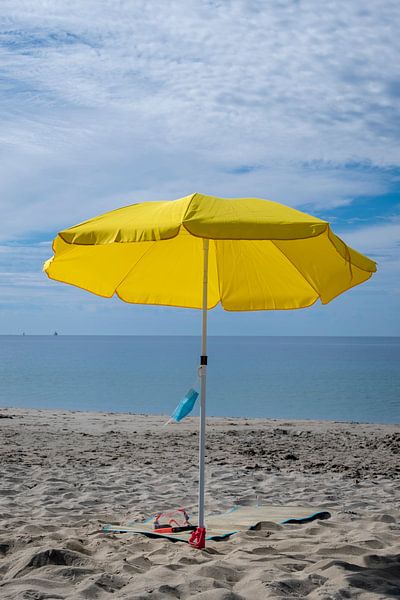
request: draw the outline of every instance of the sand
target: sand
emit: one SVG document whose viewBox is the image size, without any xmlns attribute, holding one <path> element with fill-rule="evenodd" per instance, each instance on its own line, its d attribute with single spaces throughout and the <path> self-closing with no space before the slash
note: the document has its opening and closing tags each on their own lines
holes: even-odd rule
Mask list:
<svg viewBox="0 0 400 600">
<path fill-rule="evenodd" d="M 194 550 L 185 544 L 151 539 L 136 535 L 107 535 L 100 532 L 101 524 L 143 519 L 158 510 L 184 505 L 191 512 L 196 505 L 197 449 L 197 420 L 191 417 L 181 424 L 162 427 L 165 418 L 155 416 L 14 409 L 1 410 L 0 425 L 0 599 L 50 599 L 177 599 L 220 600 L 302 598 L 323 600 L 400 598 L 400 426 L 329 422 L 209 419 L 207 450 L 207 507 L 213 512 L 222 512 L 234 504 L 290 504 L 307 504 L 333 512 L 330 520 L 298 525 L 263 524 L 260 530 L 241 533 L 224 542 L 211 542 L 205 551 Z"/>
</svg>

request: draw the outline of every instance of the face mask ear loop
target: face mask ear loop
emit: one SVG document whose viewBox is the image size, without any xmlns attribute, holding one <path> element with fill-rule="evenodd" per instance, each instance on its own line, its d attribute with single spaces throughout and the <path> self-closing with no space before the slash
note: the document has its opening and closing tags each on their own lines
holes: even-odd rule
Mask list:
<svg viewBox="0 0 400 600">
<path fill-rule="evenodd" d="M 199 366 L 197 370 L 197 375 L 192 387 L 197 390 L 199 390 L 200 385 L 201 373 L 202 366 Z"/>
</svg>

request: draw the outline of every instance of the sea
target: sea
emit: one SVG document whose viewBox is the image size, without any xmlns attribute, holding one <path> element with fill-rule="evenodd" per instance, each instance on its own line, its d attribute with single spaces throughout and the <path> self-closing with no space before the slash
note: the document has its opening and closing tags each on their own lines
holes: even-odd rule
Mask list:
<svg viewBox="0 0 400 600">
<path fill-rule="evenodd" d="M 400 423 L 400 337 L 212 337 L 208 339 L 209 365 L 208 369 L 207 414 L 215 416 L 286 419 L 316 419 L 379 423 Z M 197 369 L 200 341 L 199 337 L 181 336 L 0 336 L 0 407 L 15 407 L 88 411 L 146 413 L 169 415 L 188 390 L 198 384 Z"/>
</svg>

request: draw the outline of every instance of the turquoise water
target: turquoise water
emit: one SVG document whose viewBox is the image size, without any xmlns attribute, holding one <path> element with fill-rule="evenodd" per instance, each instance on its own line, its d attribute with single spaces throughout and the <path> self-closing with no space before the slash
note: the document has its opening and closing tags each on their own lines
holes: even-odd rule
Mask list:
<svg viewBox="0 0 400 600">
<path fill-rule="evenodd" d="M 400 422 L 400 338 L 280 337 L 210 337 L 209 345 L 208 414 L 222 416 L 323 419 L 389 423 Z M 200 340 L 194 337 L 79 336 L 0 336 L 0 406 L 68 409 L 170 414 L 178 402 L 195 380 Z"/>
</svg>

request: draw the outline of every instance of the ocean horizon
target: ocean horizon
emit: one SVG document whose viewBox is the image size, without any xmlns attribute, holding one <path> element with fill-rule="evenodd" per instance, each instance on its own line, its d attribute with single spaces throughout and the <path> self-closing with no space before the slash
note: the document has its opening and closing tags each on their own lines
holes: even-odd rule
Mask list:
<svg viewBox="0 0 400 600">
<path fill-rule="evenodd" d="M 208 346 L 209 362 L 207 415 L 215 416 L 285 419 L 316 419 L 380 423 L 400 423 L 400 371 L 398 367 L 400 356 L 400 337 L 284 336 L 210 336 Z M 196 385 L 200 340 L 199 336 L 0 335 L 0 407 L 78 410 L 86 411 L 170 414 L 189 388 Z"/>
</svg>

